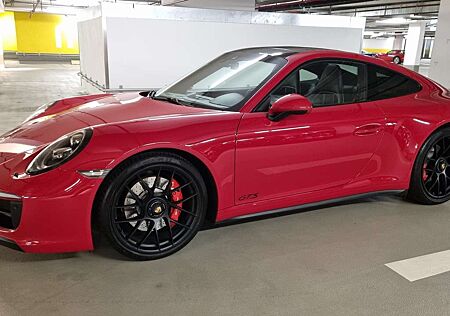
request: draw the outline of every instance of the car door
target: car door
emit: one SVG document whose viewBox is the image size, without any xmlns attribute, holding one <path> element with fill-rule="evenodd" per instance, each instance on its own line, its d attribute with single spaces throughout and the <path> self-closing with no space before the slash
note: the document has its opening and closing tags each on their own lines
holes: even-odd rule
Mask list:
<svg viewBox="0 0 450 316">
<path fill-rule="evenodd" d="M 265 99 L 254 112 L 244 114 L 237 133 L 237 139 L 235 179 L 236 203 L 239 204 L 277 198 L 340 186 L 348 183 L 358 175 L 373 155 L 382 138 L 385 116 L 373 102 L 364 102 L 367 94 L 366 66 L 363 64 L 340 60 L 322 60 L 311 62 L 302 66 L 284 79 Z M 298 93 L 307 97 L 313 104 L 313 110 L 306 114 L 292 114 L 279 121 L 272 121 L 267 118 L 267 110 L 279 97 L 291 93 Z"/>
</svg>

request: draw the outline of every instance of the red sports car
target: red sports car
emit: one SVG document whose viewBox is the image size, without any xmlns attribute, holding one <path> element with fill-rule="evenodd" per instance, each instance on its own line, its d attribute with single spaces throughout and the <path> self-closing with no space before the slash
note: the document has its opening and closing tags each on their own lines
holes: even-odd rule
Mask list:
<svg viewBox="0 0 450 316">
<path fill-rule="evenodd" d="M 377 54 L 376 57 L 385 61 L 390 62 L 397 64 L 402 64 L 404 61 L 404 50 L 392 50 L 388 52 L 383 54 Z"/>
<path fill-rule="evenodd" d="M 409 200 L 425 204 L 443 203 L 450 198 L 450 96 L 447 90 L 418 74 L 398 66 L 358 54 L 310 48 L 267 47 L 243 49 L 227 53 L 165 89 L 134 94 L 96 95 L 64 99 L 43 107 L 20 126 L 0 138 L 0 243 L 19 250 L 37 253 L 85 251 L 93 249 L 92 229 L 98 226 L 118 251 L 134 259 L 147 260 L 167 256 L 185 247 L 206 221 L 217 222 L 264 213 L 289 210 L 374 193 L 404 193 Z"/>
</svg>

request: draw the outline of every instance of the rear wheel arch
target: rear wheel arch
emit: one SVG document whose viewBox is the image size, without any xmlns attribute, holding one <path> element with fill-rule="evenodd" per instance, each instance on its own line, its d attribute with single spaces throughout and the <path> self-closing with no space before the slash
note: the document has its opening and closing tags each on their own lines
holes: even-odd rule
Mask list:
<svg viewBox="0 0 450 316">
<path fill-rule="evenodd" d="M 425 138 L 424 136 L 423 141 L 417 144 L 417 149 L 415 153 L 414 159 L 412 163 L 411 169 L 413 168 L 418 158 L 421 151 L 429 139 L 435 134 L 441 130 L 446 128 L 450 128 L 450 122 L 444 122 L 446 123 L 438 124 Z M 412 172 L 411 171 L 410 177 L 412 176 Z"/>
<path fill-rule="evenodd" d="M 126 158 L 113 168 L 105 178 L 97 191 L 94 201 L 91 213 L 91 227 L 94 228 L 98 227 L 98 221 L 97 223 L 100 201 L 103 191 L 108 183 L 108 177 L 112 175 L 123 166 L 133 160 L 136 160 L 145 155 L 153 153 L 153 154 L 160 153 L 171 154 L 182 157 L 190 162 L 200 173 L 206 185 L 208 197 L 207 211 L 205 221 L 206 225 L 215 223 L 218 209 L 218 194 L 216 182 L 210 170 L 202 160 L 190 153 L 179 149 L 167 148 L 157 148 L 159 149 L 154 149 L 143 151 Z"/>
<path fill-rule="evenodd" d="M 407 195 L 407 199 L 418 202 L 417 199 L 408 197 L 408 196 L 412 189 L 414 192 L 415 188 L 414 189 L 415 185 L 413 184 L 415 173 L 416 172 L 414 172 L 417 167 L 418 161 L 421 157 L 421 155 L 428 144 L 433 138 L 436 134 L 446 129 L 450 129 L 450 122 L 446 122 L 442 124 L 441 124 L 434 129 L 424 140 L 420 145 L 417 150 L 413 164 L 411 168 L 410 177 L 410 182 L 408 191 Z M 424 203 L 427 204 L 429 203 Z"/>
</svg>

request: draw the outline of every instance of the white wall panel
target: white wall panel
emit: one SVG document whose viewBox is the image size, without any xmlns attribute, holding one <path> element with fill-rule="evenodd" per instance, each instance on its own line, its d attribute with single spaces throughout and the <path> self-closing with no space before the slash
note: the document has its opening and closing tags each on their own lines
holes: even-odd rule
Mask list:
<svg viewBox="0 0 450 316">
<path fill-rule="evenodd" d="M 102 24 L 102 17 L 98 17 L 93 19 L 80 22 L 78 24 L 79 47 L 80 51 L 80 70 L 83 75 L 102 86 L 106 86 L 105 50 L 104 34 Z"/>
<path fill-rule="evenodd" d="M 245 47 L 264 46 L 305 46 L 330 48 L 354 52 L 360 52 L 363 28 L 325 27 L 286 25 L 202 22 L 175 20 L 161 20 L 134 18 L 107 17 L 106 21 L 110 86 L 111 89 L 125 89 L 158 88 L 168 84 L 187 74 L 208 61 L 227 51 Z"/>
</svg>

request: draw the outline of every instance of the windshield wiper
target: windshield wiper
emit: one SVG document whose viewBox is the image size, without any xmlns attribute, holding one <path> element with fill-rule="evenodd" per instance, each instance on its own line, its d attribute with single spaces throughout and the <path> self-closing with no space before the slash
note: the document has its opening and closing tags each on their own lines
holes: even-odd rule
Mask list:
<svg viewBox="0 0 450 316">
<path fill-rule="evenodd" d="M 150 97 L 154 100 L 165 101 L 175 104 L 181 105 L 180 101 L 176 98 L 172 97 L 158 96 L 152 96 L 154 97 Z"/>
<path fill-rule="evenodd" d="M 185 106 L 194 106 L 195 104 L 195 103 L 187 101 L 188 100 L 180 99 L 175 97 L 171 97 L 163 96 L 159 95 L 161 96 L 153 96 L 152 99 L 154 100 L 165 101 L 174 104 Z"/>
</svg>

